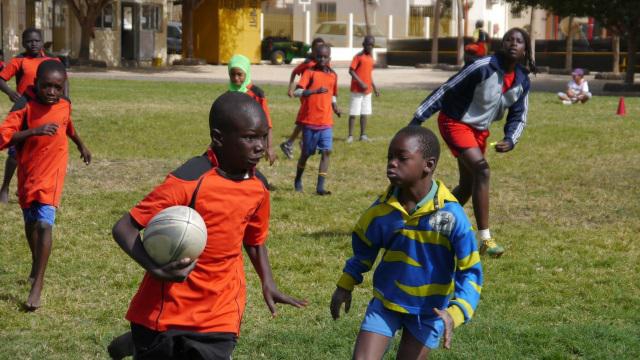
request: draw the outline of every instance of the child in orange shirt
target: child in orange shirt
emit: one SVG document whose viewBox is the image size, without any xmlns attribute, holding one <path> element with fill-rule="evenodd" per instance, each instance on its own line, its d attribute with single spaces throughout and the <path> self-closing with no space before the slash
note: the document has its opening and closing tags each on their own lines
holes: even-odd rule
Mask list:
<svg viewBox="0 0 640 360">
<path fill-rule="evenodd" d="M 368 35 L 363 39 L 363 51 L 355 55 L 349 69 L 349 73 L 352 77 L 351 86 L 351 94 L 349 116 L 348 136 L 346 142 L 353 143 L 353 131 L 356 116 L 360 116 L 360 141 L 368 141 L 369 139 L 366 134 L 367 117 L 372 114 L 372 103 L 371 94 L 374 93 L 377 98 L 380 94 L 373 80 L 372 74 L 374 66 L 374 60 L 372 54 L 373 48 L 375 44 L 375 37 Z"/>
<path fill-rule="evenodd" d="M 29 279 L 33 286 L 24 307 L 29 311 L 34 311 L 39 307 L 44 275 L 51 249 L 52 239 L 52 229 L 54 224 L 56 208 L 59 206 L 67 167 L 68 152 L 67 145 L 67 135 L 76 144 L 83 160 L 88 165 L 91 160 L 91 154 L 73 127 L 70 101 L 62 96 L 67 74 L 62 63 L 54 60 L 46 60 L 39 65 L 36 73 L 35 88 L 28 88 L 22 98 L 18 100 L 5 120 L 0 126 L 0 149 L 16 145 L 18 168 L 18 194 L 25 221 L 25 231 L 32 255 L 32 266 Z"/>
<path fill-rule="evenodd" d="M 297 170 L 294 185 L 296 191 L 303 192 L 302 177 L 308 158 L 318 151 L 321 155 L 316 191 L 317 195 L 328 195 L 332 193 L 326 190 L 324 186 L 329 164 L 330 155 L 332 150 L 333 124 L 332 112 L 340 117 L 341 113 L 337 105 L 337 74 L 329 67 L 331 51 L 330 47 L 323 45 L 318 48 L 316 56 L 316 65 L 304 73 L 294 93 L 295 97 L 301 97 L 302 101 L 298 116 L 299 121 L 302 126 L 303 140 L 303 148 L 297 166 Z"/>
<path fill-rule="evenodd" d="M 294 83 L 296 77 L 301 75 L 307 70 L 312 68 L 316 65 L 315 58 L 318 47 L 325 44 L 324 40 L 319 37 L 313 40 L 311 46 L 311 52 L 310 56 L 292 70 L 289 83 L 288 92 L 288 97 L 294 97 L 294 92 L 295 88 Z M 287 158 L 293 159 L 293 144 L 303 128 L 299 124 L 299 120 L 297 117 L 295 124 L 294 130 L 286 141 L 280 144 L 281 149 Z"/>
<path fill-rule="evenodd" d="M 176 358 L 229 359 L 235 346 L 246 301 L 246 282 L 243 265 L 243 246 L 262 282 L 263 297 L 272 315 L 276 314 L 276 302 L 299 307 L 306 306 L 306 301 L 293 298 L 280 292 L 273 279 L 266 246 L 270 209 L 269 193 L 264 182 L 255 175 L 255 166 L 265 155 L 268 127 L 264 112 L 258 103 L 244 93 L 228 92 L 219 97 L 213 104 L 210 112 L 209 125 L 212 142 L 207 154 L 193 158 L 167 176 L 165 180 L 113 226 L 113 238 L 126 253 L 147 271 L 125 317 L 131 322 L 131 332 L 120 336 L 108 348 L 113 358 L 129 355 L 132 342 L 137 359 L 171 359 Z M 160 210 L 177 205 L 191 206 L 204 218 L 208 233 L 205 249 L 198 259 L 186 258 L 161 266 L 154 263 L 144 249 L 140 240 L 140 232 Z"/>
</svg>

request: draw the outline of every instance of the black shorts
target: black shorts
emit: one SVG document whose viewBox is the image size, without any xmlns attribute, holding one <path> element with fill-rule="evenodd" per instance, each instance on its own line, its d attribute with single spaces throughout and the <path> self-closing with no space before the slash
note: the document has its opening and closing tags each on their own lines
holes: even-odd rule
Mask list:
<svg viewBox="0 0 640 360">
<path fill-rule="evenodd" d="M 158 332 L 137 324 L 131 323 L 131 329 L 134 346 L 134 359 L 141 360 L 183 359 L 187 360 L 196 359 L 226 360 L 230 359 L 237 342 L 237 336 L 233 333 L 200 333 L 178 330 L 170 330 L 163 332 Z"/>
</svg>

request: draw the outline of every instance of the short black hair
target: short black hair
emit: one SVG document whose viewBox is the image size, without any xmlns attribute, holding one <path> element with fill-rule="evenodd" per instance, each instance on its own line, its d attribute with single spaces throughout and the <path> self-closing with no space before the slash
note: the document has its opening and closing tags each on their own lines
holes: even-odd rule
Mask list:
<svg viewBox="0 0 640 360">
<path fill-rule="evenodd" d="M 325 48 L 329 50 L 330 53 L 331 51 L 331 47 L 329 45 L 325 44 L 318 46 L 316 54 L 320 52 L 321 50 Z"/>
<path fill-rule="evenodd" d="M 366 35 L 363 40 L 363 43 L 367 41 L 367 40 L 371 40 L 374 44 L 375 42 L 375 37 L 372 35 Z"/>
<path fill-rule="evenodd" d="M 210 132 L 216 129 L 223 133 L 227 133 L 247 124 L 247 119 L 258 118 L 266 122 L 266 116 L 262 108 L 255 100 L 245 93 L 239 92 L 226 92 L 217 98 L 213 103 L 210 110 L 209 119 L 209 126 Z"/>
<path fill-rule="evenodd" d="M 314 38 L 311 44 L 311 48 L 313 48 L 319 43 L 325 43 L 324 39 L 320 37 L 315 37 L 317 38 Z"/>
<path fill-rule="evenodd" d="M 37 33 L 42 40 L 42 34 L 41 30 L 33 27 L 28 27 L 30 28 L 26 28 L 22 33 L 22 41 L 24 41 L 27 35 L 31 33 Z"/>
<path fill-rule="evenodd" d="M 421 151 L 424 159 L 432 157 L 436 159 L 436 161 L 439 160 L 440 152 L 440 145 L 437 137 L 430 129 L 420 126 L 411 125 L 403 128 L 398 131 L 394 137 L 401 135 L 417 138 L 419 142 Z"/>
<path fill-rule="evenodd" d="M 60 61 L 54 60 L 46 60 L 38 65 L 36 74 L 36 78 L 42 78 L 45 74 L 53 72 L 59 72 L 64 75 L 65 79 L 67 75 L 65 67 Z"/>
</svg>

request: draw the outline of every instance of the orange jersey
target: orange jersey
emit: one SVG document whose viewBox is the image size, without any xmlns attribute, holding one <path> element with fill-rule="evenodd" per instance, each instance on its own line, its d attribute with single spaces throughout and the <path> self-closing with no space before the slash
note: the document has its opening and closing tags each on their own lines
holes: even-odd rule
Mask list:
<svg viewBox="0 0 640 360">
<path fill-rule="evenodd" d="M 152 217 L 163 209 L 176 205 L 189 205 L 199 179 L 203 179 L 195 200 L 195 209 L 204 219 L 208 232 L 207 244 L 194 269 L 183 283 L 164 282 L 159 280 L 146 273 L 126 315 L 127 320 L 157 331 L 176 329 L 197 332 L 228 332 L 239 334 L 241 320 L 246 304 L 246 282 L 244 273 L 242 248 L 243 244 L 253 246 L 264 244 L 267 238 L 270 207 L 269 194 L 263 182 L 253 175 L 244 180 L 230 180 L 220 175 L 216 168 L 217 164 L 213 152 L 209 149 L 209 156 L 204 155 L 192 159 L 167 176 L 164 182 L 158 186 L 130 211 L 132 218 L 142 227 L 146 226 Z"/>
<path fill-rule="evenodd" d="M 302 102 L 298 114 L 296 122 L 303 125 L 318 126 L 333 126 L 333 116 L 332 101 L 333 97 L 338 95 L 337 84 L 337 74 L 329 68 L 328 72 L 317 70 L 313 68 L 304 72 L 297 86 L 305 90 L 316 90 L 324 86 L 328 91 L 323 94 L 316 94 L 302 97 Z"/>
<path fill-rule="evenodd" d="M 368 94 L 373 91 L 373 82 L 372 73 L 374 66 L 374 60 L 371 54 L 365 54 L 364 52 L 360 52 L 354 56 L 350 66 L 350 70 L 353 70 L 362 81 L 367 85 L 367 89 L 362 89 L 359 84 L 356 80 L 352 78 L 351 83 L 350 91 L 352 92 Z"/>
<path fill-rule="evenodd" d="M 35 80 L 38 66 L 44 61 L 49 60 L 61 61 L 56 57 L 50 57 L 42 50 L 38 56 L 28 56 L 23 53 L 11 59 L 0 72 L 0 78 L 8 82 L 12 77 L 16 76 L 16 92 L 23 94 L 28 87 L 35 85 Z"/>
<path fill-rule="evenodd" d="M 312 68 L 316 65 L 316 61 L 311 59 L 304 59 L 306 60 L 296 66 L 292 72 L 293 75 L 294 73 L 297 77 L 298 76 L 302 75 L 305 71 Z"/>
<path fill-rule="evenodd" d="M 272 128 L 272 123 L 269 109 L 266 97 L 262 89 L 250 83 L 247 87 L 248 91 L 245 93 L 250 96 L 260 104 L 266 116 L 269 128 Z"/>
<path fill-rule="evenodd" d="M 68 99 L 62 98 L 56 103 L 52 105 L 44 104 L 25 95 L 14 106 L 0 127 L 0 149 L 7 148 L 14 134 L 21 131 L 42 126 L 48 123 L 54 123 L 59 126 L 56 133 L 52 136 L 30 136 L 22 143 L 16 144 L 18 167 L 18 194 L 20 206 L 24 208 L 29 208 L 32 202 L 36 201 L 40 203 L 59 207 L 67 167 L 68 155 L 68 145 L 67 136 L 75 134 L 71 116 L 71 104 Z"/>
</svg>

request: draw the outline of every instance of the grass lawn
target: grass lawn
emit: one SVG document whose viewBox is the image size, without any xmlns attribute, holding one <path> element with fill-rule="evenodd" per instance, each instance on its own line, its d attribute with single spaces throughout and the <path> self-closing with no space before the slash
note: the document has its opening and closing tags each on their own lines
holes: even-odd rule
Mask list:
<svg viewBox="0 0 640 360">
<path fill-rule="evenodd" d="M 562 106 L 552 94 L 535 93 L 530 98 L 529 125 L 515 151 L 505 154 L 487 153 L 492 170 L 491 217 L 493 232 L 508 251 L 500 260 L 484 259 L 485 280 L 482 299 L 473 322 L 456 330 L 452 351 L 436 350 L 431 358 L 479 359 L 569 359 L 640 358 L 640 135 L 640 98 L 627 98 L 627 117 L 614 116 L 618 98 L 596 97 L 586 105 Z M 72 79 L 75 126 L 94 154 L 94 163 L 84 167 L 72 145 L 65 191 L 54 231 L 54 245 L 46 275 L 42 308 L 33 314 L 19 311 L 30 290 L 26 282 L 31 261 L 17 201 L 0 208 L 0 359 L 70 359 L 107 358 L 105 348 L 112 338 L 129 329 L 124 314 L 144 271 L 121 251 L 109 235 L 114 222 L 184 160 L 203 152 L 209 142 L 207 119 L 211 101 L 225 89 L 223 85 Z M 278 188 L 272 195 L 271 235 L 268 243 L 275 277 L 282 291 L 310 300 L 310 305 L 303 310 L 280 306 L 278 316 L 273 320 L 263 302 L 258 279 L 247 262 L 249 300 L 235 359 L 348 359 L 371 292 L 371 277 L 355 291 L 351 312 L 337 321 L 331 320 L 327 305 L 346 258 L 351 255 L 350 230 L 359 215 L 386 186 L 385 165 L 387 144 L 395 131 L 406 124 L 426 92 L 414 90 L 386 90 L 374 105 L 375 114 L 370 123 L 370 143 L 345 144 L 346 118 L 336 119 L 334 148 L 327 186 L 335 194 L 324 198 L 313 195 L 319 157 L 310 159 L 305 177 L 306 194 L 296 194 L 292 188 L 296 162 L 283 157 L 272 167 L 261 163 L 260 168 Z M 271 105 L 276 143 L 291 131 L 299 101 L 287 98 L 284 86 L 264 86 Z M 457 181 L 457 167 L 451 154 L 444 147 L 436 175 L 452 188 Z M 490 142 L 502 138 L 502 122 L 494 126 Z M 0 113 L 6 113 L 11 105 L 5 96 L 0 97 Z M 348 111 L 348 89 L 342 89 L 341 108 Z M 434 118 L 424 124 L 436 130 Z M 0 153 L 2 165 L 7 154 Z"/>
</svg>

